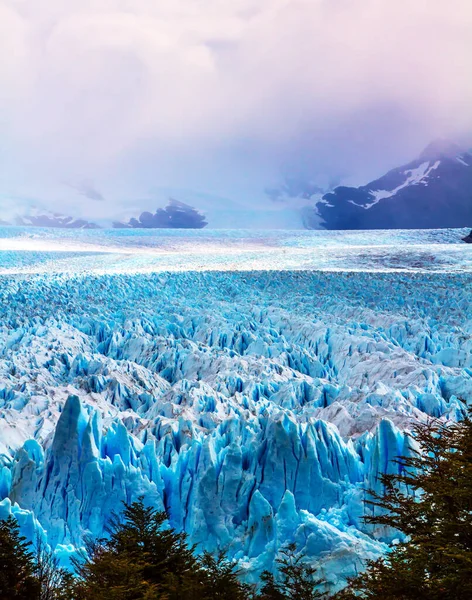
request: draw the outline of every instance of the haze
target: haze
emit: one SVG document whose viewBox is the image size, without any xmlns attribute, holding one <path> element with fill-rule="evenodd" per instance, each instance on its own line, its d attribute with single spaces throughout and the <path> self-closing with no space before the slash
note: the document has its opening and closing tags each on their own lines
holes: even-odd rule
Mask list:
<svg viewBox="0 0 472 600">
<path fill-rule="evenodd" d="M 9 0 L 0 0 L 0 200 L 4 216 L 32 204 L 98 219 L 129 214 L 141 209 L 155 208 L 168 195 L 228 211 L 240 207 L 272 207 L 264 188 L 281 183 L 285 177 L 299 177 L 325 186 L 334 180 L 360 184 L 415 156 L 432 138 L 447 137 L 470 144 L 472 125 L 472 6 L 469 0 L 199 0 Z"/>
</svg>

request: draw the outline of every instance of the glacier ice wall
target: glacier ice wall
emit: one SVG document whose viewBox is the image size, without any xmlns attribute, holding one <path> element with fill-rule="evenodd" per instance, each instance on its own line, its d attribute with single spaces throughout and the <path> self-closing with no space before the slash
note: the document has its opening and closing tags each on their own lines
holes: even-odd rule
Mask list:
<svg viewBox="0 0 472 600">
<path fill-rule="evenodd" d="M 144 496 L 145 501 L 168 511 L 172 525 L 187 532 L 200 549 L 225 548 L 252 577 L 263 568 L 271 568 L 278 547 L 290 540 L 321 566 L 322 573 L 333 586 L 362 568 L 363 560 L 385 550 L 388 533 L 364 526 L 366 488 L 379 489 L 379 473 L 400 468 L 394 458 L 411 451 L 404 430 L 431 416 L 459 420 L 472 398 L 472 325 L 469 304 L 471 285 L 467 275 L 282 272 L 238 273 L 191 273 L 148 275 L 3 277 L 0 294 L 0 517 L 14 511 L 26 536 L 42 535 L 64 561 L 83 544 L 84 536 L 101 536 L 111 512 L 120 510 L 121 503 Z"/>
</svg>

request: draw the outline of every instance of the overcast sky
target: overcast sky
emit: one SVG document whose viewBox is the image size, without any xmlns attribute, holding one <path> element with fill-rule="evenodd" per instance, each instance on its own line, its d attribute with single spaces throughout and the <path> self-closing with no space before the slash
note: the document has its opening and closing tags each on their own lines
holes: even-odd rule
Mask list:
<svg viewBox="0 0 472 600">
<path fill-rule="evenodd" d="M 359 184 L 416 155 L 431 139 L 441 136 L 467 140 L 472 130 L 472 3 L 467 0 L 0 0 L 0 196 L 5 207 L 26 198 L 96 216 L 152 201 L 155 190 L 179 188 L 198 192 L 247 203 L 264 202 L 263 187 L 280 182 L 284 176 L 297 176 L 325 183 L 336 177 Z"/>
</svg>

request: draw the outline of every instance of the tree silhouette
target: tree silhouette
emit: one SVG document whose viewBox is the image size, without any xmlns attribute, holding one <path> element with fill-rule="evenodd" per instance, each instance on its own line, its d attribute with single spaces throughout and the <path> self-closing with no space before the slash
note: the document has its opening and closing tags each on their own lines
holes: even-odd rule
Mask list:
<svg viewBox="0 0 472 600">
<path fill-rule="evenodd" d="M 472 423 L 470 417 L 459 423 L 447 424 L 436 421 L 415 427 L 413 436 L 419 445 L 419 450 L 398 460 L 402 467 L 400 474 L 383 475 L 382 480 L 384 489 L 382 494 L 371 493 L 373 514 L 366 518 L 367 522 L 392 528 L 402 533 L 405 540 L 394 546 L 388 556 L 369 563 L 367 571 L 351 581 L 348 586 L 337 598 L 354 598 L 390 600 L 410 600 L 421 598 L 432 600 L 458 600 L 472 597 Z"/>
<path fill-rule="evenodd" d="M 10 515 L 6 520 L 0 522 L 0 598 L 15 600 L 40 600 L 40 584 L 38 579 L 35 575 L 35 569 L 34 556 L 30 549 L 30 544 L 26 542 L 26 538 L 20 535 L 17 520 Z"/>
<path fill-rule="evenodd" d="M 264 571 L 261 577 L 263 583 L 259 597 L 262 600 L 315 600 L 324 596 L 317 588 L 323 581 L 315 578 L 316 572 L 316 568 L 305 563 L 303 557 L 296 553 L 296 545 L 292 543 L 280 551 L 276 561 L 277 565 L 277 571 L 275 575 L 268 571 Z"/>
</svg>

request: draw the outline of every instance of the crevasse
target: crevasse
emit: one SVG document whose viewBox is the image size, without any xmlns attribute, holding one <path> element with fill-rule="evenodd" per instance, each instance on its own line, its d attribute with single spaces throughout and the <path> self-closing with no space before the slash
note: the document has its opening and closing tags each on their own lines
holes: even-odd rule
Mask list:
<svg viewBox="0 0 472 600">
<path fill-rule="evenodd" d="M 322 576 L 334 587 L 361 568 L 364 560 L 385 550 L 389 532 L 370 529 L 362 521 L 368 487 L 380 490 L 379 474 L 401 468 L 394 459 L 411 451 L 405 430 L 430 416 L 459 420 L 472 396 L 472 342 L 469 310 L 470 284 L 466 276 L 283 272 L 277 273 L 195 273 L 124 276 L 45 276 L 4 278 L 1 294 L 0 363 L 0 517 L 13 510 L 27 536 L 41 535 L 64 561 L 83 544 L 85 536 L 101 536 L 112 512 L 141 495 L 150 504 L 168 511 L 172 526 L 185 530 L 201 550 L 223 548 L 239 561 L 249 580 L 272 565 L 278 548 L 290 541 L 320 566 Z"/>
</svg>

